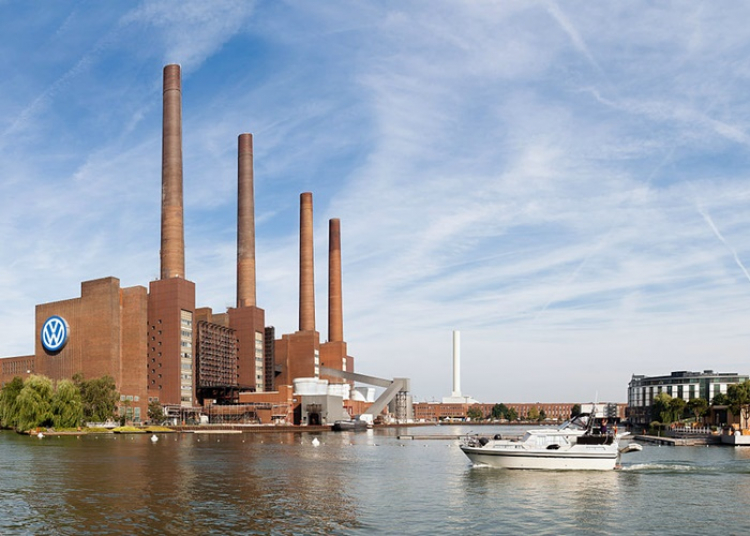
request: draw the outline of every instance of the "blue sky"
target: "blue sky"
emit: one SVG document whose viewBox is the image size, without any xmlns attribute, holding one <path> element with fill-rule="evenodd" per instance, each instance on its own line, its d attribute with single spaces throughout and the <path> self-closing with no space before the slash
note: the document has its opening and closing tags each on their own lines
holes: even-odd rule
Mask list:
<svg viewBox="0 0 750 536">
<path fill-rule="evenodd" d="M 187 277 L 197 283 L 197 303 L 221 311 L 235 301 L 236 135 L 252 131 L 255 147 L 258 302 L 279 334 L 297 330 L 298 193 L 314 192 L 317 326 L 326 339 L 328 218 L 341 217 L 344 279 L 344 333 L 359 372 L 386 377 L 411 377 L 414 398 L 427 401 L 451 394 L 451 330 L 462 330 L 462 391 L 484 402 L 624 401 L 630 375 L 708 369 L 749 374 L 750 326 L 750 56 L 750 5 L 726 2 L 709 6 L 690 2 L 347 2 L 322 2 L 0 2 L 0 340 L 0 356 L 33 353 L 35 304 L 78 297 L 81 281 L 113 275 L 125 286 L 146 285 L 159 274 L 161 75 L 164 64 L 175 62 L 183 66 L 183 129 Z"/>
</svg>

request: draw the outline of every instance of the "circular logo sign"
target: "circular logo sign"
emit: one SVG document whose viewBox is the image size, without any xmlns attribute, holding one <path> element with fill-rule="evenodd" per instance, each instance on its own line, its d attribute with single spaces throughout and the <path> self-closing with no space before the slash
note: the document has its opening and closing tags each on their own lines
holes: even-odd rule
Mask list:
<svg viewBox="0 0 750 536">
<path fill-rule="evenodd" d="M 44 323 L 41 330 L 41 341 L 44 348 L 49 352 L 58 352 L 64 347 L 68 339 L 69 329 L 67 322 L 61 316 L 50 316 Z"/>
</svg>

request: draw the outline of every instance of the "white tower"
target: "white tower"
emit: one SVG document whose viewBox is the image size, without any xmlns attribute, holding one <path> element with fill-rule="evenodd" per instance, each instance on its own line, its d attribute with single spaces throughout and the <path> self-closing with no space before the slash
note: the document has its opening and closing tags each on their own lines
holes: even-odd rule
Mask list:
<svg viewBox="0 0 750 536">
<path fill-rule="evenodd" d="M 453 333 L 453 389 L 451 398 L 462 398 L 460 383 L 460 331 L 454 330 Z"/>
<path fill-rule="evenodd" d="M 460 331 L 454 329 L 453 334 L 453 389 L 451 397 L 444 397 L 441 402 L 445 404 L 451 403 L 468 404 L 476 404 L 478 401 L 468 396 L 464 396 L 461 392 L 460 369 L 461 369 L 460 354 Z"/>
</svg>

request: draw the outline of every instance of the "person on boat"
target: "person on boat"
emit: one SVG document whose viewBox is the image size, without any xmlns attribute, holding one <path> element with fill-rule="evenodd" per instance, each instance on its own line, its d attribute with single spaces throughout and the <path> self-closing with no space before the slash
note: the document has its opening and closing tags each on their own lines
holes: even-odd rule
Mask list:
<svg viewBox="0 0 750 536">
<path fill-rule="evenodd" d="M 607 419 L 603 419 L 601 422 L 600 431 L 601 429 L 601 435 L 607 435 Z"/>
</svg>

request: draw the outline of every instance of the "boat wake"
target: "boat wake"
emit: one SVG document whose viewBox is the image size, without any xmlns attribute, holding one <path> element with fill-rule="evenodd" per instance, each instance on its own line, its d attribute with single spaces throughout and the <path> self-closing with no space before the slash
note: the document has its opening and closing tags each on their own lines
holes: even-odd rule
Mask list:
<svg viewBox="0 0 750 536">
<path fill-rule="evenodd" d="M 662 473 L 682 473 L 698 471 L 706 468 L 702 468 L 697 466 L 674 463 L 635 463 L 620 466 L 618 469 L 623 472 L 639 472 Z"/>
</svg>

